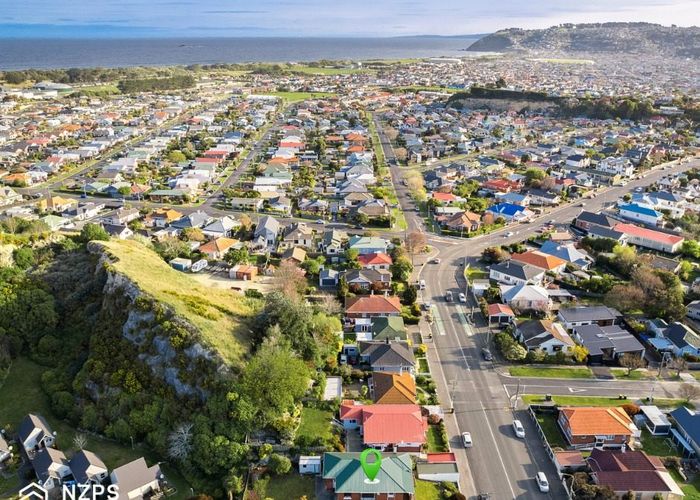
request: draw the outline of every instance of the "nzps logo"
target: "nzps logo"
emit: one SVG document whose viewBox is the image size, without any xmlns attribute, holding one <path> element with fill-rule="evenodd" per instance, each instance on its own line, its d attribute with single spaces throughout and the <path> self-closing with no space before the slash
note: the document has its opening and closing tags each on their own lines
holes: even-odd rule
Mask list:
<svg viewBox="0 0 700 500">
<path fill-rule="evenodd" d="M 39 485 L 35 483 L 30 483 L 30 484 L 21 489 L 19 493 L 20 500 L 48 500 L 48 491 Z"/>
</svg>

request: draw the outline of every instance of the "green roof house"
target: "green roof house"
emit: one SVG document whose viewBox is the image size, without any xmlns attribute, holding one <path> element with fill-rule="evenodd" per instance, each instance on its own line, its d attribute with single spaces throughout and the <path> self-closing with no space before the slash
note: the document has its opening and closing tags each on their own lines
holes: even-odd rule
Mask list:
<svg viewBox="0 0 700 500">
<path fill-rule="evenodd" d="M 407 340 L 407 334 L 403 318 L 400 316 L 392 316 L 390 317 L 380 317 L 372 318 L 371 325 L 372 340 Z"/>
<path fill-rule="evenodd" d="M 382 453 L 381 467 L 374 481 L 370 482 L 363 471 L 359 459 L 361 453 L 346 453 L 328 452 L 323 455 L 323 472 L 322 476 L 325 489 L 337 500 L 348 498 L 374 499 L 378 500 L 390 498 L 397 500 L 414 500 L 414 481 L 410 455 L 406 453 L 395 454 L 391 453 Z"/>
</svg>

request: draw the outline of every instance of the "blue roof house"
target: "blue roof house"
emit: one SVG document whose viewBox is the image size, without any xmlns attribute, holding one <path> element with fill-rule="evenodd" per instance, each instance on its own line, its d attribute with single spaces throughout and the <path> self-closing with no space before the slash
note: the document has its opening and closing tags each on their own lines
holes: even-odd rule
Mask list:
<svg viewBox="0 0 700 500">
<path fill-rule="evenodd" d="M 497 218 L 502 217 L 507 221 L 518 221 L 526 219 L 532 215 L 531 211 L 522 206 L 510 203 L 498 203 L 500 204 L 493 205 L 485 211 L 490 212 Z"/>
<path fill-rule="evenodd" d="M 636 204 L 623 204 L 618 207 L 620 216 L 626 219 L 643 223 L 655 226 L 659 224 L 663 219 L 663 214 L 660 212 L 648 207 Z"/>
<path fill-rule="evenodd" d="M 686 452 L 684 455 L 692 455 L 693 451 L 696 456 L 700 456 L 700 413 L 682 406 L 669 413 L 676 425 L 676 429 L 672 429 L 673 440 L 682 445 Z"/>
</svg>

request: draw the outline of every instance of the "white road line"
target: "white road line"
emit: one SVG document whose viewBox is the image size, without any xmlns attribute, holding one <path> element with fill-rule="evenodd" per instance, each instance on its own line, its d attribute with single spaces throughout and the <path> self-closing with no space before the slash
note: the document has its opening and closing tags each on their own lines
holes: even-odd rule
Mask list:
<svg viewBox="0 0 700 500">
<path fill-rule="evenodd" d="M 480 401 L 481 408 L 489 430 L 494 445 L 493 447 L 496 451 L 502 466 L 505 478 L 508 484 L 512 497 L 515 498 L 516 496 L 512 486 L 510 480 L 506 466 L 502 456 L 497 442 L 495 436 L 494 432 L 484 406 L 483 401 Z"/>
</svg>

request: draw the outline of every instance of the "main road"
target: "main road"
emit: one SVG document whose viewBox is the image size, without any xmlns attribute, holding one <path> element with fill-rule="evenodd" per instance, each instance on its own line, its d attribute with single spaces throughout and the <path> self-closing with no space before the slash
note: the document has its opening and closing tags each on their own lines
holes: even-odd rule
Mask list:
<svg viewBox="0 0 700 500">
<path fill-rule="evenodd" d="M 553 220 L 555 224 L 568 225 L 583 209 L 579 203 L 558 207 L 536 218 L 530 223 L 507 227 L 489 234 L 469 239 L 429 236 L 428 240 L 442 260 L 439 264 L 428 263 L 418 272 L 427 284 L 422 299 L 433 304 L 432 349 L 431 370 L 442 394 L 449 399 L 442 404 L 454 408 L 454 413 L 446 418 L 454 418 L 457 435 L 452 435 L 450 440 L 457 455 L 466 454 L 467 470 L 461 474 L 471 482 L 460 486 L 466 495 L 473 496 L 479 493 L 490 493 L 495 499 L 520 498 L 543 498 L 533 479 L 537 471 L 544 471 L 550 480 L 551 490 L 547 495 L 552 498 L 566 498 L 561 484 L 526 411 L 514 409 L 513 398 L 519 384 L 521 392 L 565 394 L 580 393 L 613 394 L 617 391 L 646 396 L 650 387 L 616 382 L 612 384 L 601 381 L 545 381 L 533 379 L 519 381 L 499 374 L 493 363 L 484 360 L 481 350 L 489 345 L 489 339 L 480 314 L 470 315 L 474 303 L 445 302 L 444 298 L 447 290 L 456 295 L 465 291 L 464 265 L 476 263 L 485 248 L 499 244 L 508 244 L 527 239 L 546 221 Z M 403 172 L 379 121 L 374 119 L 389 167 L 400 205 L 405 214 L 409 229 L 423 231 L 423 222 L 416 211 L 416 206 L 402 182 Z M 585 200 L 586 210 L 599 211 L 635 188 L 653 183 L 666 174 L 700 166 L 699 160 L 680 165 L 673 165 L 670 172 L 659 168 L 623 186 L 603 189 L 593 198 Z M 526 440 L 515 438 L 511 423 L 517 417 L 525 426 Z M 474 447 L 466 450 L 460 447 L 458 433 L 471 432 Z M 512 231 L 518 234 L 505 236 Z"/>
</svg>

